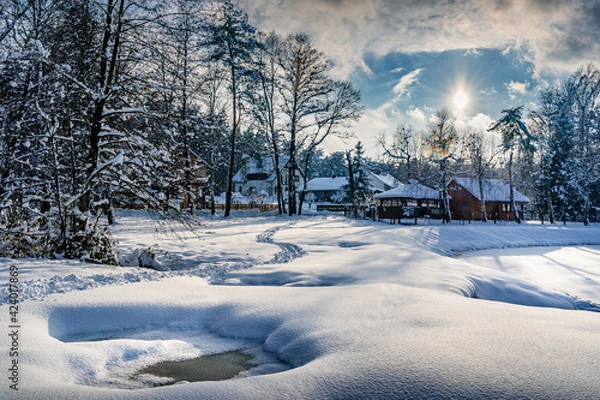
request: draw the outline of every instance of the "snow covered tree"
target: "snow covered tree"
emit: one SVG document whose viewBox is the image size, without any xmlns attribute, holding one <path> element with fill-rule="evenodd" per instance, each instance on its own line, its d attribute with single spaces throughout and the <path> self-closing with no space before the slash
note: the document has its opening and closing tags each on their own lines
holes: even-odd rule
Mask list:
<svg viewBox="0 0 600 400">
<path fill-rule="evenodd" d="M 577 218 L 587 224 L 590 220 L 591 210 L 600 203 L 597 190 L 600 174 L 597 161 L 600 156 L 599 122 L 600 74 L 592 64 L 582 68 L 560 85 L 550 89 L 542 94 L 540 108 L 532 113 L 535 131 L 540 139 L 540 163 L 538 183 L 538 207 L 541 213 L 548 215 L 551 222 L 560 219 L 564 221 Z"/>
<path fill-rule="evenodd" d="M 521 223 L 521 218 L 517 209 L 514 196 L 514 186 L 513 167 L 514 153 L 518 151 L 522 154 L 532 154 L 536 151 L 533 142 L 533 138 L 522 119 L 522 106 L 515 108 L 502 111 L 503 116 L 488 128 L 489 131 L 495 131 L 501 134 L 502 138 L 504 151 L 509 153 L 508 167 L 510 194 L 510 204 L 511 210 L 517 223 Z"/>
<path fill-rule="evenodd" d="M 195 155 L 197 149 L 202 121 L 199 117 L 200 111 L 199 103 L 202 96 L 201 87 L 204 79 L 205 65 L 205 56 L 200 50 L 204 40 L 204 22 L 201 17 L 205 6 L 202 0 L 187 1 L 181 0 L 172 0 L 163 4 L 161 21 L 155 34 L 151 57 L 155 67 L 150 73 L 155 83 L 156 100 L 152 100 L 153 109 L 160 114 L 161 126 L 157 127 L 159 136 L 171 157 L 176 157 L 178 168 L 168 168 L 172 175 L 166 179 L 170 191 L 181 192 L 183 198 L 182 205 L 187 206 L 187 212 L 192 215 L 194 208 L 199 206 L 197 188 L 194 184 L 194 177 L 201 166 L 197 165 L 200 157 Z"/>
<path fill-rule="evenodd" d="M 312 163 L 310 169 L 309 179 L 316 177 L 330 177 L 337 176 L 335 177 L 348 176 L 347 164 L 344 152 L 335 152 L 331 153 L 326 156 L 323 156 L 323 151 L 319 149 L 314 154 L 312 158 Z"/>
<path fill-rule="evenodd" d="M 372 191 L 370 185 L 367 167 L 367 161 L 364 155 L 364 148 L 361 142 L 359 140 L 354 149 L 354 156 L 351 151 L 346 152 L 346 157 L 349 179 L 348 184 L 343 187 L 344 191 L 348 194 L 348 200 L 353 204 L 353 209 L 354 217 L 357 218 L 360 205 L 366 202 L 368 198 L 372 195 Z"/>
</svg>

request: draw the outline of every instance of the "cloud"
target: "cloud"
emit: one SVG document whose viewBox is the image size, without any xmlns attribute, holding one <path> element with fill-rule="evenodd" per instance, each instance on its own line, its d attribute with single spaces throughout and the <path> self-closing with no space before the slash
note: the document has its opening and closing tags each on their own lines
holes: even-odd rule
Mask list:
<svg viewBox="0 0 600 400">
<path fill-rule="evenodd" d="M 336 75 L 347 78 L 356 70 L 371 73 L 363 59 L 365 54 L 380 56 L 393 52 L 411 53 L 418 52 L 436 52 L 461 49 L 467 52 L 485 48 L 491 48 L 519 52 L 525 60 L 534 63 L 536 76 L 545 71 L 574 71 L 577 67 L 590 61 L 600 63 L 600 2 L 585 0 L 493 0 L 482 2 L 478 0 L 453 1 L 421 0 L 340 0 L 333 1 L 313 0 L 295 1 L 291 0 L 242 0 L 242 5 L 248 11 L 251 22 L 266 31 L 274 30 L 282 34 L 305 32 L 312 36 L 318 48 L 322 50 L 334 61 Z"/>
<path fill-rule="evenodd" d="M 475 131 L 480 132 L 484 132 L 492 125 L 493 120 L 488 114 L 479 113 L 466 122 L 467 127 Z"/>
<path fill-rule="evenodd" d="M 418 77 L 422 70 L 422 68 L 414 70 L 407 74 L 401 77 L 398 83 L 393 87 L 392 91 L 397 94 L 401 97 L 407 92 L 410 86 L 417 82 Z"/>
<path fill-rule="evenodd" d="M 420 108 L 416 107 L 415 108 L 409 109 L 406 113 L 409 118 L 414 120 L 421 124 L 425 123 L 427 118 L 425 114 Z"/>
<path fill-rule="evenodd" d="M 528 90 L 529 84 L 529 82 L 522 82 L 510 81 L 510 82 L 506 84 L 507 89 L 509 95 L 511 99 L 515 99 L 518 95 L 526 95 Z"/>
</svg>

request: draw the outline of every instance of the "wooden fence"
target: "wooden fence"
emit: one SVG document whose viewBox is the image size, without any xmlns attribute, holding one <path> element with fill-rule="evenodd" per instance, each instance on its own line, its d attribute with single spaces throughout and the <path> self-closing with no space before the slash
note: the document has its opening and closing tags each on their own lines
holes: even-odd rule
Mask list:
<svg viewBox="0 0 600 400">
<path fill-rule="evenodd" d="M 261 212 L 276 211 L 278 210 L 278 206 L 275 204 L 231 204 L 231 210 L 251 210 L 255 209 L 261 211 Z M 225 204 L 215 204 L 215 210 L 225 210 Z"/>
</svg>

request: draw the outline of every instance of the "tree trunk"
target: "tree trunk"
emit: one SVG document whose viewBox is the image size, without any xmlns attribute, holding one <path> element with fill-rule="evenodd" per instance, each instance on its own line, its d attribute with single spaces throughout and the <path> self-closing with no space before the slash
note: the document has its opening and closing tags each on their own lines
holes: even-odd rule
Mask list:
<svg viewBox="0 0 600 400">
<path fill-rule="evenodd" d="M 481 214 L 482 222 L 487 222 L 487 214 L 485 204 L 485 198 L 484 183 L 483 174 L 480 172 L 478 175 L 481 204 Z"/>
<path fill-rule="evenodd" d="M 124 11 L 124 0 L 120 0 L 117 24 L 113 33 L 113 14 L 115 5 L 114 0 L 108 0 L 103 40 L 102 41 L 100 69 L 98 87 L 100 91 L 94 103 L 93 117 L 91 123 L 90 137 L 88 157 L 88 167 L 86 171 L 88 182 L 81 197 L 79 204 L 81 212 L 85 212 L 89 210 L 91 205 L 92 192 L 94 184 L 93 174 L 95 173 L 98 166 L 100 135 L 103 124 L 104 110 L 107 99 L 110 93 L 116 70 L 122 29 L 122 18 Z M 110 49 L 112 44 L 112 54 Z"/>
<path fill-rule="evenodd" d="M 520 224 L 521 222 L 520 216 L 516 206 L 514 195 L 514 189 L 512 169 L 513 159 L 513 152 L 511 151 L 509 158 L 508 168 L 509 176 L 509 183 L 510 193 L 509 198 L 510 202 L 511 210 L 514 216 L 516 222 Z"/>
<path fill-rule="evenodd" d="M 233 180 L 235 164 L 235 154 L 236 134 L 238 121 L 237 118 L 237 96 L 236 73 L 235 66 L 231 66 L 232 92 L 232 98 L 233 102 L 232 106 L 233 110 L 232 127 L 230 151 L 230 155 L 226 196 L 226 204 L 224 216 L 226 217 L 230 216 L 231 204 L 233 188 Z"/>
<path fill-rule="evenodd" d="M 356 201 L 355 197 L 356 191 L 354 177 L 354 172 L 353 165 L 351 157 L 351 152 L 347 150 L 346 156 L 348 167 L 349 176 L 349 180 L 350 198 L 352 203 L 353 209 L 353 214 L 356 219 L 358 214 Z"/>
<path fill-rule="evenodd" d="M 290 159 L 288 167 L 288 212 L 290 216 L 296 214 L 296 191 L 294 179 L 296 174 L 296 162 L 294 154 L 295 152 L 295 146 L 292 140 L 290 144 Z"/>
<path fill-rule="evenodd" d="M 451 214 L 448 197 L 446 185 L 446 178 L 447 180 L 446 173 L 447 175 L 446 166 L 446 159 L 440 161 L 440 167 L 442 174 L 442 182 L 441 186 L 443 202 L 444 212 L 444 219 L 446 223 L 451 222 Z"/>
</svg>

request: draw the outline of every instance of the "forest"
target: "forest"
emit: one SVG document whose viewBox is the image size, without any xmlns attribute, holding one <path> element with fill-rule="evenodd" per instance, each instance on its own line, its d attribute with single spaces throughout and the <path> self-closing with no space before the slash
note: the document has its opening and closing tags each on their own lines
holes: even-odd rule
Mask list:
<svg viewBox="0 0 600 400">
<path fill-rule="evenodd" d="M 274 32 L 261 32 L 249 23 L 247 14 L 232 1 L 189 0 L 145 1 L 121 0 L 0 0 L 0 255 L 11 257 L 62 257 L 117 264 L 108 227 L 114 220 L 114 208 L 142 207 L 160 211 L 182 220 L 201 206 L 214 210 L 215 197 L 224 197 L 224 217 L 230 216 L 234 174 L 249 158 L 272 158 L 277 172 L 278 213 L 301 213 L 303 196 L 299 190 L 311 177 L 350 174 L 352 181 L 363 182 L 361 174 L 369 168 L 385 171 L 405 182 L 414 178 L 435 188 L 444 188 L 450 176 L 505 179 L 532 199 L 531 216 L 552 222 L 595 221 L 600 203 L 600 71 L 590 63 L 539 95 L 538 107 L 525 114 L 523 106 L 501 111 L 501 117 L 481 133 L 460 127 L 449 109 L 439 109 L 425 129 L 403 125 L 391 134 L 379 133 L 378 157 L 366 158 L 360 145 L 345 152 L 325 154 L 321 146 L 330 136 L 351 139 L 350 129 L 364 111 L 359 92 L 350 81 L 331 77 L 332 63 L 307 34 L 298 33 L 283 37 Z M 280 163 L 285 161 L 290 178 L 300 175 L 301 181 L 283 191 Z M 196 183 L 198 175 L 204 176 L 208 203 L 199 205 Z M 368 192 L 352 189 L 353 196 L 365 200 Z"/>
</svg>

